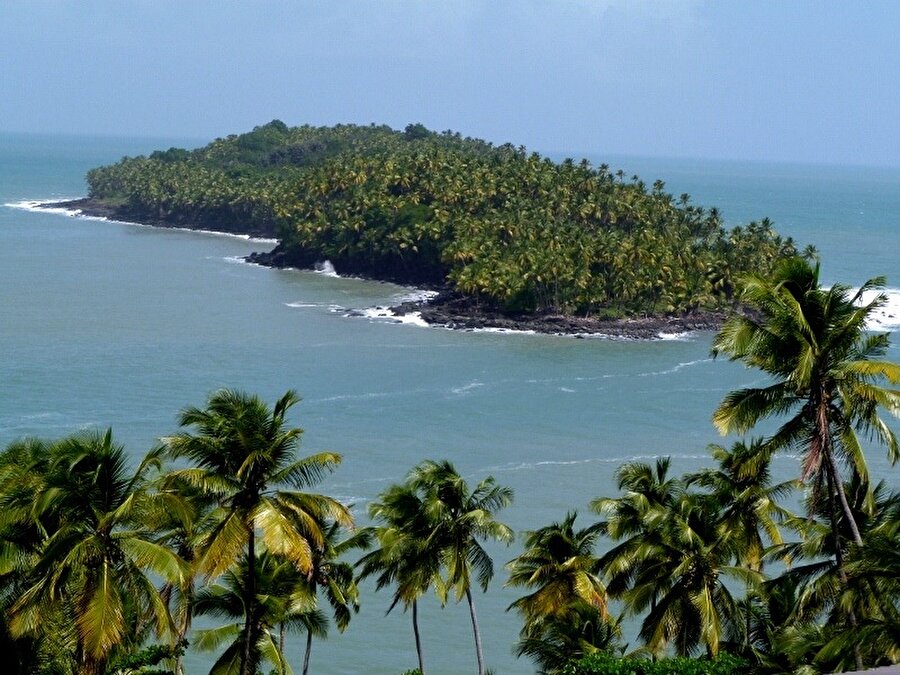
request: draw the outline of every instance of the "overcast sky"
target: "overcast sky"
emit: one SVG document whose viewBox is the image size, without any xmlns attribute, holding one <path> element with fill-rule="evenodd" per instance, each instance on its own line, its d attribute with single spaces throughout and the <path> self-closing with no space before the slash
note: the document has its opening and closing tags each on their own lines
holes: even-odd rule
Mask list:
<svg viewBox="0 0 900 675">
<path fill-rule="evenodd" d="M 312 2 L 245 0 L 0 0 L 0 130 L 15 131 L 210 138 L 246 130 L 277 117 L 290 124 L 385 123 L 400 129 L 411 121 L 546 152 L 599 153 L 837 163 L 900 165 L 900 2 L 892 0 L 857 2 L 678 0 L 524 0 Z"/>
</svg>

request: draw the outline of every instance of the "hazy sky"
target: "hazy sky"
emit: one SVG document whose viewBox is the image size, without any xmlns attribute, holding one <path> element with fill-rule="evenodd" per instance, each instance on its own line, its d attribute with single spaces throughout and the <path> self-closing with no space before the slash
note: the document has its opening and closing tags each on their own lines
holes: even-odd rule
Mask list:
<svg viewBox="0 0 900 675">
<path fill-rule="evenodd" d="M 900 165 L 900 1 L 846 2 L 684 0 L 426 1 L 309 2 L 246 0 L 0 0 L 0 130 L 208 138 L 243 131 L 277 117 L 291 124 L 384 123 L 400 128 L 410 121 L 547 152 L 598 153 Z"/>
</svg>

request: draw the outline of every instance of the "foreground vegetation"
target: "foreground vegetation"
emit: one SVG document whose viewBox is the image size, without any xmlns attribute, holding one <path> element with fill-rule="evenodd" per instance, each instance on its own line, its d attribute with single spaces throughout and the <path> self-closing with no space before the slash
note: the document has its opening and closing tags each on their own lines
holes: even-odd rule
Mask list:
<svg viewBox="0 0 900 675">
<path fill-rule="evenodd" d="M 816 267 L 797 257 L 780 263 L 773 275 L 747 277 L 741 299 L 757 311 L 733 317 L 714 340 L 713 351 L 767 373 L 769 385 L 730 393 L 712 417 L 722 432 L 749 432 L 761 418 L 776 417 L 782 424 L 773 435 L 710 448 L 714 466 L 695 473 L 672 477 L 668 458 L 623 464 L 616 473 L 619 494 L 595 498 L 589 506 L 599 519 L 583 526 L 573 511 L 524 535 L 522 551 L 506 564 L 506 585 L 523 592 L 509 607 L 523 622 L 515 651 L 545 673 L 822 673 L 900 662 L 900 493 L 869 479 L 862 442 L 877 440 L 894 463 L 900 454 L 899 442 L 881 415 L 900 413 L 900 365 L 883 360 L 889 338 L 865 331 L 865 320 L 884 300 L 862 304 L 843 287 L 821 288 Z M 466 600 L 473 628 L 474 662 L 480 675 L 486 671 L 473 585 L 486 592 L 496 572 L 484 542 L 514 540 L 501 514 L 514 498 L 511 490 L 486 477 L 472 487 L 448 461 L 423 461 L 369 504 L 372 526 L 356 529 L 346 504 L 310 490 L 341 463 L 336 453 L 297 456 L 301 430 L 287 425 L 287 414 L 298 399 L 289 391 L 271 407 L 252 395 L 227 390 L 214 393 L 203 408 L 187 407 L 178 418 L 183 431 L 164 438 L 133 470 L 110 432 L 80 434 L 54 441 L 26 439 L 12 443 L 0 455 L 0 599 L 5 672 L 74 675 L 181 672 L 184 647 L 214 651 L 213 674 L 289 673 L 284 635 L 295 630 L 307 638 L 302 671 L 307 673 L 314 638 L 325 636 L 331 619 L 343 631 L 360 608 L 358 582 L 365 577 L 392 594 L 389 607 L 409 608 L 420 673 L 426 671 L 428 646 L 435 638 L 419 634 L 417 602 L 433 590 L 442 603 Z M 772 456 L 786 449 L 800 455 L 799 479 L 774 484 L 770 470 Z M 638 645 L 626 646 L 620 625 L 629 618 L 638 622 Z M 785 498 L 802 490 L 805 513 L 792 513 Z M 222 625 L 193 630 L 194 616 L 214 616 Z"/>
<path fill-rule="evenodd" d="M 727 231 L 717 210 L 693 206 L 688 195 L 673 197 L 659 180 L 649 187 L 637 178 L 569 160 L 558 163 L 510 145 L 497 146 L 449 132 L 435 133 L 415 124 L 400 133 L 384 126 L 289 127 L 275 120 L 246 134 L 219 139 L 198 150 L 169 149 L 89 171 L 87 178 L 91 198 L 114 206 L 122 218 L 277 236 L 282 241 L 271 260 L 277 264 L 310 267 L 317 261 L 331 260 L 339 272 L 410 283 L 446 285 L 479 304 L 509 312 L 557 312 L 582 315 L 661 314 L 727 307 L 733 302 L 736 279 L 746 272 L 768 273 L 777 261 L 797 252 L 792 241 L 778 236 L 767 219 Z"/>
</svg>

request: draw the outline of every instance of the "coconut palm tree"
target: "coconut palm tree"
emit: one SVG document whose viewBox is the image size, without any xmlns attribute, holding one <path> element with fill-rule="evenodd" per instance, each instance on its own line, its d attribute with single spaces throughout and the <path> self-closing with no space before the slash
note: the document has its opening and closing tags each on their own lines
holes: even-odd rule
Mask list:
<svg viewBox="0 0 900 675">
<path fill-rule="evenodd" d="M 344 540 L 338 539 L 344 529 L 336 521 L 323 526 L 324 536 L 324 545 L 314 551 L 312 570 L 303 579 L 307 594 L 315 601 L 320 589 L 331 608 L 335 623 L 340 633 L 347 629 L 353 613 L 359 611 L 359 592 L 353 570 L 353 566 L 340 558 L 353 549 L 367 549 L 371 543 L 371 532 L 366 529 L 357 531 Z M 308 673 L 313 636 L 319 635 L 323 636 L 316 625 L 308 627 L 302 674 Z M 327 631 L 327 619 L 324 626 Z"/>
<path fill-rule="evenodd" d="M 803 456 L 801 475 L 804 480 L 811 479 L 817 494 L 829 500 L 836 497 L 850 528 L 853 541 L 860 546 L 863 542 L 844 490 L 839 460 L 847 462 L 866 484 L 868 477 L 864 457 L 856 432 L 861 431 L 885 443 L 892 462 L 900 458 L 900 445 L 893 431 L 879 415 L 879 407 L 895 415 L 900 414 L 900 391 L 881 387 L 882 382 L 900 383 L 900 365 L 881 360 L 888 346 L 888 335 L 866 333 L 866 321 L 886 300 L 882 293 L 863 303 L 864 294 L 883 287 L 883 278 L 870 279 L 852 296 L 847 286 L 837 285 L 824 289 L 819 282 L 819 266 L 801 258 L 783 260 L 771 277 L 751 276 L 745 279 L 740 301 L 754 309 L 755 314 L 739 314 L 729 319 L 714 340 L 712 352 L 760 369 L 775 380 L 769 386 L 745 388 L 729 393 L 713 414 L 713 421 L 721 433 L 744 433 L 766 417 L 789 415 L 770 441 L 777 448 L 798 448 Z"/>
<path fill-rule="evenodd" d="M 888 491 L 882 481 L 870 493 L 857 479 L 844 486 L 867 546 L 851 548 L 843 565 L 839 566 L 834 551 L 840 540 L 834 536 L 829 506 L 824 503 L 809 506 L 813 516 L 791 518 L 787 524 L 801 536 L 801 540 L 776 547 L 771 554 L 783 558 L 791 567 L 770 584 L 776 588 L 784 586 L 796 588 L 796 599 L 775 640 L 791 642 L 792 628 L 822 623 L 820 635 L 822 639 L 810 657 L 833 671 L 850 666 L 860 669 L 864 665 L 879 665 L 882 661 L 900 658 L 900 595 L 898 558 L 895 552 L 900 524 L 900 494 Z M 838 512 L 838 526 L 843 533 L 849 531 L 849 522 Z"/>
<path fill-rule="evenodd" d="M 658 654 L 671 644 L 679 655 L 689 655 L 701 646 L 714 656 L 736 611 L 735 602 L 722 577 L 730 576 L 748 583 L 758 583 L 759 575 L 729 563 L 737 557 L 738 541 L 724 535 L 719 525 L 719 504 L 714 496 L 689 492 L 685 480 L 668 478 L 669 459 L 659 459 L 654 467 L 641 463 L 625 464 L 618 472 L 618 484 L 626 493 L 618 498 L 595 499 L 591 506 L 607 518 L 598 525 L 602 531 L 619 543 L 602 556 L 599 563 L 608 580 L 607 589 L 611 596 L 623 599 L 627 613 L 636 616 L 647 613 L 642 622 L 640 635 L 651 653 Z"/>
<path fill-rule="evenodd" d="M 524 551 L 506 565 L 511 575 L 505 586 L 533 589 L 531 593 L 516 600 L 508 608 L 518 610 L 525 622 L 525 631 L 548 618 L 564 614 L 572 603 L 580 601 L 594 608 L 601 620 L 607 618 L 607 603 L 606 590 L 600 577 L 596 574 L 597 560 L 593 552 L 601 527 L 597 524 L 575 531 L 574 524 L 577 514 L 570 511 L 564 520 L 526 534 Z"/>
<path fill-rule="evenodd" d="M 335 453 L 325 452 L 297 459 L 296 452 L 302 430 L 286 425 L 286 413 L 300 399 L 290 390 L 271 408 L 258 397 L 232 390 L 222 390 L 211 395 L 205 409 L 190 407 L 183 410 L 178 419 L 182 427 L 194 427 L 195 433 L 184 432 L 162 439 L 167 454 L 174 459 L 189 459 L 194 466 L 173 471 L 170 479 L 184 481 L 215 498 L 217 505 L 210 517 L 215 521 L 201 543 L 197 562 L 198 570 L 208 578 L 218 577 L 245 555 L 247 579 L 243 586 L 245 621 L 240 666 L 240 675 L 255 675 L 259 659 L 257 626 L 254 622 L 257 598 L 255 583 L 257 532 L 271 554 L 288 559 L 304 574 L 312 571 L 315 551 L 324 546 L 325 540 L 322 524 L 331 521 L 350 527 L 353 523 L 348 508 L 330 497 L 300 491 L 319 481 L 339 464 L 341 457 Z"/>
<path fill-rule="evenodd" d="M 433 546 L 439 551 L 447 573 L 447 590 L 453 587 L 458 602 L 465 596 L 469 607 L 475 641 L 478 675 L 484 675 L 483 654 L 479 626 L 471 589 L 473 573 L 484 592 L 493 576 L 493 563 L 479 540 L 492 540 L 510 543 L 513 539 L 512 529 L 495 519 L 495 513 L 512 502 L 513 490 L 499 485 L 490 476 L 482 480 L 471 490 L 449 461 L 436 461 L 426 460 L 413 468 L 409 476 L 409 485 L 421 494 L 430 527 L 428 546 Z"/>
<path fill-rule="evenodd" d="M 377 548 L 360 559 L 356 564 L 361 568 L 360 577 L 365 578 L 375 576 L 376 580 L 376 590 L 391 586 L 396 587 L 388 613 L 399 603 L 411 610 L 412 621 L 419 671 L 425 673 L 424 659 L 418 623 L 418 601 L 433 585 L 441 598 L 447 595 L 440 575 L 441 563 L 441 551 L 431 543 L 431 523 L 420 495 L 409 484 L 391 486 L 369 505 L 369 515 L 378 525 L 368 529 L 377 544 Z"/>
<path fill-rule="evenodd" d="M 689 656 L 700 646 L 711 656 L 717 655 L 728 626 L 736 614 L 736 604 L 724 577 L 730 577 L 751 586 L 761 582 L 761 576 L 743 567 L 731 565 L 739 543 L 722 537 L 718 525 L 718 503 L 708 496 L 684 492 L 657 532 L 657 541 L 647 550 L 648 568 L 660 575 L 657 580 L 640 579 L 622 595 L 627 607 L 636 614 L 650 608 L 641 625 L 640 635 L 652 653 L 659 653 L 670 643 L 679 655 Z M 656 594 L 655 606 L 651 606 L 650 599 Z"/>
<path fill-rule="evenodd" d="M 667 564 L 665 559 L 654 560 L 653 555 L 662 552 L 662 527 L 684 490 L 684 484 L 678 479 L 669 477 L 670 457 L 657 458 L 654 466 L 641 462 L 626 463 L 616 471 L 618 490 L 625 492 L 622 496 L 613 498 L 601 497 L 591 501 L 591 508 L 605 519 L 599 524 L 599 531 L 617 543 L 603 555 L 599 563 L 607 578 L 607 592 L 613 597 L 620 597 L 633 585 L 641 586 L 650 592 L 649 602 L 652 609 L 661 589 L 653 590 L 653 585 L 662 581 L 658 568 Z"/>
<path fill-rule="evenodd" d="M 239 672 L 243 658 L 246 640 L 245 606 L 247 595 L 246 583 L 253 576 L 256 596 L 252 621 L 255 625 L 253 631 L 257 641 L 256 652 L 281 675 L 288 675 L 292 672 L 284 652 L 284 642 L 281 633 L 285 630 L 304 630 L 324 637 L 328 619 L 315 606 L 314 596 L 310 594 L 305 577 L 291 561 L 280 560 L 263 549 L 255 558 L 256 573 L 250 576 L 246 571 L 247 559 L 243 557 L 238 564 L 223 575 L 221 582 L 198 589 L 193 607 L 195 615 L 220 617 L 230 621 L 215 628 L 197 630 L 195 646 L 204 651 L 223 650 L 210 671 L 210 675 L 227 675 Z"/>
<path fill-rule="evenodd" d="M 570 672 L 564 669 L 578 659 L 601 651 L 609 653 L 621 650 L 621 629 L 618 621 L 598 618 L 596 608 L 576 600 L 564 614 L 546 619 L 537 630 L 527 634 L 521 635 L 515 646 L 515 653 L 517 657 L 527 656 L 535 663 L 541 673 Z"/>
<path fill-rule="evenodd" d="M 45 472 L 32 509 L 33 523 L 50 524 L 30 576 L 30 583 L 10 609 L 10 630 L 14 636 L 40 635 L 44 619 L 59 613 L 70 618 L 74 627 L 76 672 L 85 675 L 100 675 L 116 649 L 141 644 L 149 621 L 159 635 L 174 635 L 174 626 L 166 605 L 148 574 L 152 573 L 170 583 L 181 584 L 187 573 L 187 565 L 165 546 L 154 541 L 154 534 L 144 523 L 144 511 L 147 504 L 146 463 L 131 475 L 127 468 L 125 448 L 113 442 L 111 432 L 76 435 L 51 445 L 47 461 L 41 460 Z"/>
<path fill-rule="evenodd" d="M 598 565 L 593 550 L 601 528 L 599 524 L 575 530 L 576 513 L 570 511 L 564 520 L 526 534 L 524 551 L 506 565 L 511 575 L 506 585 L 534 590 L 515 601 L 507 608 L 517 610 L 522 616 L 524 623 L 516 649 L 518 655 L 527 654 L 544 669 L 556 668 L 587 653 L 593 649 L 610 648 L 618 634 L 618 626 L 608 618 L 606 590 L 597 572 Z"/>
<path fill-rule="evenodd" d="M 754 439 L 748 444 L 741 441 L 734 443 L 730 450 L 716 445 L 710 445 L 712 455 L 719 465 L 719 469 L 707 469 L 687 476 L 687 485 L 698 485 L 708 490 L 719 504 L 719 536 L 735 543 L 735 563 L 759 574 L 763 571 L 765 552 L 772 546 L 779 546 L 784 543 L 779 525 L 792 516 L 791 512 L 778 503 L 797 485 L 797 481 L 786 481 L 772 485 L 770 466 L 773 448 L 762 439 Z M 749 655 L 753 648 L 754 617 L 761 599 L 759 589 L 748 584 L 745 597 L 739 604 L 745 620 L 734 625 L 735 645 Z"/>
<path fill-rule="evenodd" d="M 0 453 L 0 653 L 4 653 L 4 664 L 12 673 L 23 674 L 37 672 L 40 667 L 61 672 L 71 672 L 76 643 L 72 622 L 60 606 L 43 608 L 40 624 L 35 627 L 35 632 L 16 638 L 10 634 L 8 611 L 33 582 L 32 571 L 39 558 L 49 532 L 54 532 L 58 528 L 57 516 L 38 508 L 39 498 L 46 491 L 46 478 L 52 459 L 53 443 L 29 437 L 11 444 Z"/>
</svg>

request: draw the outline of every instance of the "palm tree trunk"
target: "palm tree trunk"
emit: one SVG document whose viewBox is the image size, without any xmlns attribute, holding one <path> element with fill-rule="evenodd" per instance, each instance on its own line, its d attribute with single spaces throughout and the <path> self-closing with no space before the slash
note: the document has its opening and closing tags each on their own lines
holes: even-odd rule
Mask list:
<svg viewBox="0 0 900 675">
<path fill-rule="evenodd" d="M 256 664 L 253 657 L 255 638 L 255 632 L 254 628 L 256 611 L 255 572 L 255 528 L 251 522 L 248 533 L 247 556 L 247 570 L 245 606 L 245 642 L 241 657 L 240 670 L 241 675 L 256 675 Z"/>
<path fill-rule="evenodd" d="M 837 510 L 835 504 L 835 492 L 831 472 L 827 472 L 827 479 L 826 483 L 829 491 L 828 499 L 830 515 L 832 534 L 834 540 L 835 554 L 835 562 L 839 577 L 842 586 L 846 588 L 848 584 L 848 579 L 844 567 L 843 550 L 839 534 L 839 530 L 837 518 Z M 855 666 L 857 671 L 862 671 L 864 668 L 860 649 L 858 644 L 854 644 L 853 650 L 854 652 Z M 855 612 L 851 606 L 848 613 L 848 618 L 851 625 L 855 629 L 858 625 Z M 841 478 L 838 476 L 838 484 Z"/>
<path fill-rule="evenodd" d="M 863 546 L 863 541 L 853 514 L 851 510 L 844 490 L 839 468 L 832 447 L 828 413 L 829 401 L 827 393 L 823 391 L 816 404 L 816 429 L 817 439 L 826 463 L 826 472 L 830 474 L 831 480 L 840 500 L 842 509 L 846 518 L 855 542 L 857 546 Z M 839 541 L 836 541 L 836 546 L 839 546 Z"/>
<path fill-rule="evenodd" d="M 478 675 L 484 675 L 483 655 L 479 627 L 473 599 L 470 588 L 466 588 L 466 595 L 469 606 L 473 629 L 476 649 L 476 653 L 478 670 Z"/>
<path fill-rule="evenodd" d="M 186 637 L 190 630 L 192 622 L 192 616 L 194 596 L 194 592 L 193 578 L 184 586 L 182 601 L 184 605 L 184 615 L 177 633 L 177 644 L 179 648 L 178 656 L 176 657 L 175 670 L 176 675 L 184 675 L 183 660 L 183 653 L 186 642 Z"/>
<path fill-rule="evenodd" d="M 853 514 L 850 508 L 839 472 L 839 468 L 830 447 L 827 453 L 830 466 L 830 471 L 833 475 L 833 479 L 841 506 L 850 528 L 856 545 L 862 547 L 864 543 Z"/>
<path fill-rule="evenodd" d="M 307 632 L 306 646 L 303 664 L 302 675 L 307 675 L 311 652 L 313 633 L 311 627 Z"/>
<path fill-rule="evenodd" d="M 418 624 L 417 601 L 413 599 L 412 606 L 412 620 L 419 668 L 421 675 L 424 675 L 425 671 L 422 648 Z"/>
</svg>

